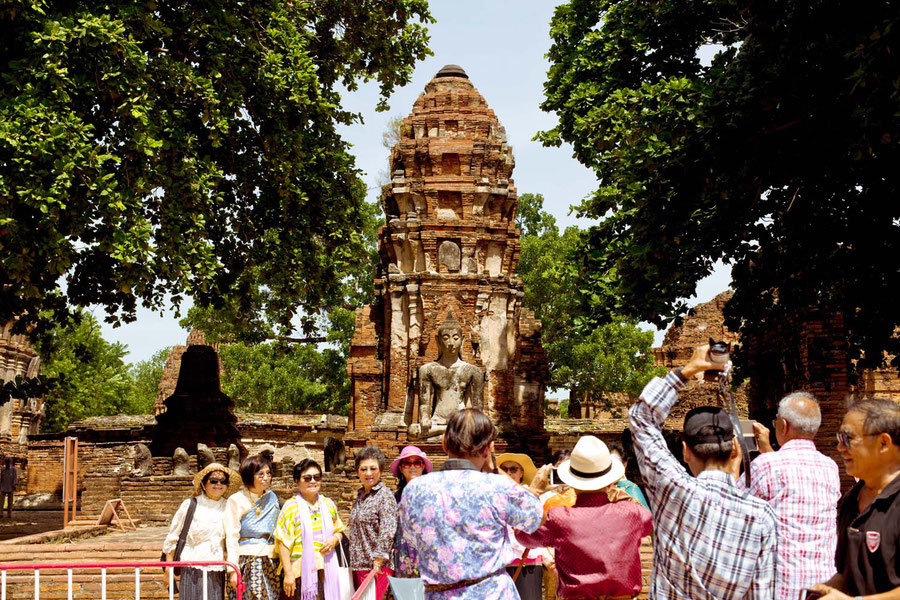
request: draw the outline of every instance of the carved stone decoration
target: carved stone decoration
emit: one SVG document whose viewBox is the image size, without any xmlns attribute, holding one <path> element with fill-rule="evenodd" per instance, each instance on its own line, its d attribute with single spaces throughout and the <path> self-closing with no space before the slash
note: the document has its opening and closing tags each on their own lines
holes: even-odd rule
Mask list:
<svg viewBox="0 0 900 600">
<path fill-rule="evenodd" d="M 456 243 L 449 241 L 445 241 L 441 243 L 438 252 L 438 260 L 439 264 L 447 267 L 448 271 L 452 272 L 456 272 L 460 271 L 461 258 L 460 255 L 460 248 Z"/>
<path fill-rule="evenodd" d="M 227 467 L 237 472 L 240 468 L 241 462 L 241 454 L 239 449 L 236 444 L 229 445 L 227 454 L 228 458 L 228 462 Z"/>
<path fill-rule="evenodd" d="M 131 473 L 132 477 L 146 477 L 153 474 L 152 463 L 152 457 L 149 448 L 143 444 L 136 444 L 133 451 L 134 457 L 134 467 Z"/>
<path fill-rule="evenodd" d="M 345 470 L 346 456 L 346 449 L 342 440 L 329 436 L 324 439 L 324 468 L 326 472 L 336 473 L 340 473 Z"/>
<path fill-rule="evenodd" d="M 197 468 L 198 472 L 210 464 L 216 461 L 214 454 L 209 447 L 202 443 L 197 443 Z"/>
<path fill-rule="evenodd" d="M 189 456 L 184 448 L 179 447 L 174 451 L 173 458 L 173 476 L 190 476 L 194 474 L 190 466 L 190 460 Z"/>
<path fill-rule="evenodd" d="M 502 125 L 462 69 L 451 65 L 436 73 L 401 124 L 399 138 L 390 155 L 391 182 L 382 188 L 381 204 L 389 218 L 379 234 L 380 263 L 374 285 L 376 303 L 358 310 L 348 365 L 351 387 L 351 404 L 346 441 L 381 439 L 398 441 L 421 434 L 436 436 L 449 413 L 462 405 L 481 405 L 505 435 L 527 438 L 543 431 L 543 395 L 549 372 L 540 339 L 540 322 L 519 302 L 524 290 L 516 272 L 520 251 L 519 232 L 514 219 L 519 197 L 511 178 L 514 160 Z M 451 310 L 457 327 L 452 348 L 437 335 Z"/>
<path fill-rule="evenodd" d="M 5 446 L 4 452 L 14 455 L 24 456 L 27 451 L 28 435 L 37 432 L 43 412 L 43 398 L 13 398 L 0 405 L 0 440 L 13 440 L 15 445 Z M 0 387 L 9 382 L 15 381 L 17 377 L 34 378 L 40 374 L 41 360 L 34 348 L 27 333 L 12 333 L 16 321 L 10 321 L 4 324 L 0 323 Z"/>
</svg>

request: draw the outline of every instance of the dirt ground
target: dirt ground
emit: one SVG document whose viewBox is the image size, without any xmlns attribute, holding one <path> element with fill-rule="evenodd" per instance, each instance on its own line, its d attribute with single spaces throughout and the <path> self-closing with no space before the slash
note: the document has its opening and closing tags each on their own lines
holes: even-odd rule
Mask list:
<svg viewBox="0 0 900 600">
<path fill-rule="evenodd" d="M 5 516 L 5 511 L 0 519 L 0 541 L 18 537 L 63 529 L 63 517 L 62 510 L 14 510 L 10 519 Z"/>
</svg>

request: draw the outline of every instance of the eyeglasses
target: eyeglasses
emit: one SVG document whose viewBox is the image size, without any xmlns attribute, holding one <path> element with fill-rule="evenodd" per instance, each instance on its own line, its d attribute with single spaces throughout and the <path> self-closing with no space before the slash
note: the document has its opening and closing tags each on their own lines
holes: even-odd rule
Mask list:
<svg viewBox="0 0 900 600">
<path fill-rule="evenodd" d="M 854 436 L 847 432 L 840 431 L 836 433 L 836 437 L 839 444 L 843 444 L 844 446 L 849 448 L 851 443 L 854 439 L 858 439 L 864 437 L 869 437 L 881 435 L 877 433 L 871 434 L 862 434 L 859 436 Z"/>
<path fill-rule="evenodd" d="M 323 479 L 321 474 L 308 474 L 301 477 L 303 481 L 308 483 L 314 481 L 319 482 Z"/>
<path fill-rule="evenodd" d="M 209 484 L 216 485 L 220 484 L 227 485 L 228 483 L 228 479 L 212 478 L 210 478 L 207 480 Z"/>
<path fill-rule="evenodd" d="M 425 464 L 424 461 L 420 459 L 414 460 L 405 460 L 400 463 L 401 468 L 404 467 L 409 467 L 424 468 Z"/>
<path fill-rule="evenodd" d="M 270 471 L 266 470 L 264 471 L 260 471 L 255 474 L 255 477 L 262 479 L 266 478 L 270 478 L 272 475 Z"/>
<path fill-rule="evenodd" d="M 517 465 L 513 465 L 509 466 L 500 466 L 499 469 L 507 473 L 516 473 L 520 471 L 521 471 L 521 467 Z"/>
</svg>

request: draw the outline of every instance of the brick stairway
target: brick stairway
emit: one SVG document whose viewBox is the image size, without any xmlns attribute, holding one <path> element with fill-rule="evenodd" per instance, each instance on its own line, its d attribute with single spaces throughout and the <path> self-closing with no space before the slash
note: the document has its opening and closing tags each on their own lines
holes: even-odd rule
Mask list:
<svg viewBox="0 0 900 600">
<path fill-rule="evenodd" d="M 60 544 L 9 544 L 0 546 L 0 563 L 48 563 L 158 561 L 167 527 L 147 527 L 123 533 L 111 533 L 98 538 Z M 135 572 L 133 568 L 121 570 L 107 570 L 107 599 L 116 599 L 135 598 Z M 96 600 L 101 599 L 101 578 L 99 569 L 73 571 L 73 598 Z M 161 568 L 150 568 L 141 570 L 140 585 L 140 599 L 157 599 L 168 598 L 167 577 Z M 40 599 L 55 600 L 68 598 L 67 587 L 68 576 L 65 570 L 47 570 L 40 573 Z M 34 571 L 23 572 L 7 571 L 7 596 L 8 600 L 22 600 L 34 598 Z"/>
</svg>

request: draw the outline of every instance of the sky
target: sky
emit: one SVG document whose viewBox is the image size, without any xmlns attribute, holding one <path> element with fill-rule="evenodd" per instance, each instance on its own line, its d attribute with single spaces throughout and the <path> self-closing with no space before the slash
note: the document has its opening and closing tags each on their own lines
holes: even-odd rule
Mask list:
<svg viewBox="0 0 900 600">
<path fill-rule="evenodd" d="M 382 144 L 382 135 L 391 117 L 408 115 L 425 85 L 445 64 L 456 64 L 462 67 L 505 128 L 517 163 L 512 176 L 519 193 L 541 193 L 545 199 L 544 209 L 554 215 L 561 227 L 576 224 L 584 226 L 590 222 L 570 215 L 570 206 L 577 204 L 597 186 L 593 172 L 574 160 L 570 147 L 546 148 L 531 140 L 537 132 L 555 126 L 555 116 L 538 108 L 543 99 L 543 85 L 549 64 L 544 56 L 550 47 L 549 24 L 556 3 L 545 0 L 431 0 L 431 11 L 437 22 L 430 26 L 432 56 L 417 64 L 410 84 L 394 92 L 389 101 L 390 111 L 375 113 L 378 97 L 378 83 L 363 84 L 356 92 L 344 94 L 344 108 L 363 114 L 364 123 L 342 128 L 341 133 L 350 144 L 370 191 L 369 200 L 376 201 L 379 172 L 386 169 L 389 152 Z M 128 362 L 145 360 L 160 348 L 184 343 L 188 332 L 180 327 L 172 310 L 161 314 L 140 308 L 136 322 L 116 328 L 104 323 L 103 333 L 107 340 L 125 343 L 129 350 Z M 727 267 L 718 264 L 714 274 L 699 283 L 694 302 L 705 302 L 727 288 L 730 279 Z M 663 332 L 656 332 L 656 344 L 661 341 Z M 102 310 L 96 308 L 95 315 L 102 319 Z"/>
</svg>

